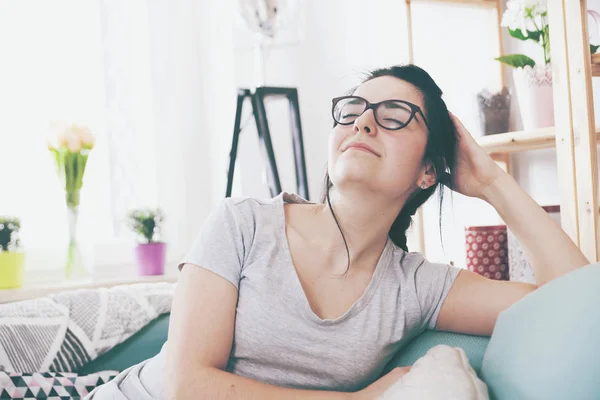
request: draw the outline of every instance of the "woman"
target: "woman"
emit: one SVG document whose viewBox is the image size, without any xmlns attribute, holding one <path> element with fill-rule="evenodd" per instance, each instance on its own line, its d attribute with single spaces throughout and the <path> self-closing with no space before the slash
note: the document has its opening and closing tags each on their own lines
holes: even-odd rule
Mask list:
<svg viewBox="0 0 600 400">
<path fill-rule="evenodd" d="M 168 342 L 158 356 L 127 371 L 95 393 L 97 398 L 240 399 L 375 399 L 409 368 L 399 368 L 378 379 L 386 364 L 411 339 L 427 328 L 490 336 L 499 313 L 537 287 L 523 283 L 494 281 L 452 266 L 431 263 L 406 248 L 406 231 L 417 208 L 445 184 L 463 195 L 480 198 L 492 204 L 525 248 L 540 286 L 589 262 L 553 220 L 481 149 L 459 121 L 447 111 L 441 91 L 426 72 L 414 65 L 375 70 L 349 97 L 334 98 L 332 114 L 335 122 L 329 141 L 329 159 L 325 198 L 322 204 L 309 203 L 295 195 L 283 194 L 271 200 L 225 199 L 206 222 L 200 235 L 181 265 L 181 272 L 172 310 Z"/>
</svg>

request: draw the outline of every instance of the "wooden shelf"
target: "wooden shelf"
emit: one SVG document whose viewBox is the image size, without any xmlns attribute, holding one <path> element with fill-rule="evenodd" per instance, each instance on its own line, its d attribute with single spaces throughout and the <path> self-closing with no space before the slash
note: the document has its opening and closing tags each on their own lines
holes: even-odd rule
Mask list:
<svg viewBox="0 0 600 400">
<path fill-rule="evenodd" d="M 539 129 L 532 131 L 519 131 L 490 135 L 477 138 L 478 143 L 486 150 L 490 153 L 512 153 L 551 148 L 555 148 L 555 132 L 553 127 Z M 600 132 L 596 132 L 597 141 L 600 141 Z"/>
<path fill-rule="evenodd" d="M 592 57 L 592 63 L 591 67 L 592 72 L 592 76 L 599 77 L 600 75 L 600 54 L 593 54 Z"/>
<path fill-rule="evenodd" d="M 490 153 L 511 153 L 534 150 L 540 149 L 551 148 L 555 146 L 555 134 L 553 126 L 548 128 L 543 128 L 532 131 L 518 131 L 484 136 L 477 139 L 478 143 L 486 150 Z"/>
</svg>

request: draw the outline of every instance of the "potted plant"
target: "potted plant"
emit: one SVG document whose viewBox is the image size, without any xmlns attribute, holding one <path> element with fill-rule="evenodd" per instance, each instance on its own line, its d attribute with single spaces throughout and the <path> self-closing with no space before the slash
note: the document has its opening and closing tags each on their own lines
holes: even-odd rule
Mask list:
<svg viewBox="0 0 600 400">
<path fill-rule="evenodd" d="M 523 54 L 504 55 L 495 59 L 514 68 L 513 76 L 524 130 L 530 130 L 554 125 L 552 76 L 549 27 L 546 0 L 508 0 L 507 7 L 502 19 L 501 26 L 507 27 L 510 35 L 515 38 L 524 41 L 533 41 L 541 46 L 543 64 L 536 63 L 533 59 Z M 591 54 L 596 52 L 599 46 L 590 45 Z"/>
<path fill-rule="evenodd" d="M 552 77 L 548 21 L 546 0 L 508 0 L 507 7 L 502 19 L 501 26 L 507 27 L 510 35 L 515 38 L 524 41 L 532 41 L 540 45 L 543 53 L 543 64 L 538 64 L 531 58 L 523 54 L 510 54 L 495 59 L 514 68 L 513 77 L 524 130 L 530 130 L 554 125 Z"/>
<path fill-rule="evenodd" d="M 20 249 L 19 236 L 20 222 L 18 218 L 10 217 L 0 217 L 0 289 L 16 288 L 20 287 L 22 283 L 24 259 L 24 254 Z"/>
<path fill-rule="evenodd" d="M 130 227 L 138 236 L 140 243 L 136 246 L 135 251 L 139 274 L 143 276 L 154 275 L 162 275 L 164 272 L 164 268 L 166 252 L 166 244 L 159 239 L 161 225 L 163 221 L 163 215 L 160 209 L 137 209 L 132 211 L 128 215 L 128 219 Z"/>
</svg>

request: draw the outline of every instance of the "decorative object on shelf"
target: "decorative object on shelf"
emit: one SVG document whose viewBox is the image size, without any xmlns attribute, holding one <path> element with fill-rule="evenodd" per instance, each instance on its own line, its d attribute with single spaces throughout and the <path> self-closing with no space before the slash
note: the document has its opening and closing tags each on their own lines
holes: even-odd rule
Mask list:
<svg viewBox="0 0 600 400">
<path fill-rule="evenodd" d="M 507 236 L 507 229 L 505 225 L 499 225 L 497 226 L 474 226 L 465 228 L 466 251 L 467 253 L 466 260 L 467 268 L 472 271 L 490 279 L 501 280 L 508 280 L 508 259 Z"/>
<path fill-rule="evenodd" d="M 508 0 L 501 24 L 502 27 L 507 27 L 510 35 L 515 38 L 524 41 L 531 40 L 540 45 L 543 52 L 543 64 L 538 64 L 531 58 L 523 54 L 504 55 L 495 59 L 514 68 L 513 75 L 524 131 L 547 127 L 554 125 L 552 74 L 550 51 L 550 39 L 546 0 Z M 596 32 L 600 27 L 600 14 L 590 9 L 587 14 L 593 19 Z M 596 52 L 600 46 L 590 44 L 590 51 L 592 55 Z"/>
<path fill-rule="evenodd" d="M 552 73 L 550 65 L 544 66 L 527 66 L 513 70 L 513 76 L 524 131 L 529 131 L 540 128 L 549 127 L 554 125 Z"/>
<path fill-rule="evenodd" d="M 86 272 L 82 255 L 77 238 L 77 225 L 79 213 L 80 195 L 83 184 L 83 179 L 89 154 L 95 144 L 95 138 L 88 126 L 60 121 L 53 121 L 50 126 L 50 135 L 48 139 L 48 148 L 53 156 L 59 177 L 64 187 L 65 191 L 67 210 L 67 220 L 69 232 L 69 240 L 65 272 L 67 278 L 85 274 Z"/>
<path fill-rule="evenodd" d="M 535 284 L 536 282 L 533 271 L 526 257 L 524 250 L 510 229 L 507 233 L 509 258 L 509 280 L 531 283 Z M 553 206 L 544 206 L 543 208 L 559 226 L 561 225 L 560 216 L 560 206 L 555 205 Z"/>
<path fill-rule="evenodd" d="M 164 218 L 161 209 L 139 209 L 131 211 L 128 215 L 128 220 L 131 228 L 138 236 L 140 243 L 136 246 L 135 251 L 139 274 L 143 276 L 154 275 L 162 275 L 164 272 L 164 267 L 166 255 L 166 243 L 160 241 L 160 229 Z"/>
<path fill-rule="evenodd" d="M 592 55 L 596 53 L 600 47 L 597 43 L 600 43 L 600 12 L 590 9 L 588 9 L 587 13 L 589 18 L 588 19 L 589 36 L 590 44 L 590 52 Z M 589 23 L 591 18 L 592 24 Z"/>
<path fill-rule="evenodd" d="M 488 135 L 508 132 L 509 128 L 510 108 L 510 95 L 507 88 L 505 87 L 499 92 L 491 92 L 488 90 L 484 90 L 477 94 L 481 126 L 484 135 Z"/>
<path fill-rule="evenodd" d="M 514 68 L 513 76 L 524 130 L 530 130 L 554 125 L 553 95 L 552 82 L 552 71 L 550 63 L 550 53 L 549 30 L 546 0 L 508 0 L 507 7 L 502 19 L 501 26 L 508 28 L 509 34 L 513 37 L 523 41 L 531 40 L 541 45 L 543 53 L 543 64 L 538 64 L 531 58 L 523 54 L 504 55 L 495 59 Z"/>
<path fill-rule="evenodd" d="M 0 217 L 0 289 L 18 288 L 22 285 L 23 269 L 25 259 L 25 255 L 20 246 L 19 236 L 20 224 L 20 219 L 13 217 Z"/>
</svg>

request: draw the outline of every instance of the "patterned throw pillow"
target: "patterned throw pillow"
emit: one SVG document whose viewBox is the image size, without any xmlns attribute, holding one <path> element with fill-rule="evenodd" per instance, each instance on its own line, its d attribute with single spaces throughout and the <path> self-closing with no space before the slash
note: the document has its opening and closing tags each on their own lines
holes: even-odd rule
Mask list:
<svg viewBox="0 0 600 400">
<path fill-rule="evenodd" d="M 74 372 L 135 334 L 160 315 L 170 311 L 174 287 L 173 283 L 143 283 L 105 288 L 84 289 L 60 292 L 44 297 L 4 304 L 0 304 L 0 371 L 25 373 L 42 372 Z"/>
<path fill-rule="evenodd" d="M 93 374 L 79 376 L 77 373 L 55 373 L 51 372 L 39 373 L 9 373 L 0 371 L 0 399 L 16 399 L 31 400 L 36 399 L 59 400 L 82 399 L 96 387 L 101 385 L 113 379 L 118 373 L 115 371 L 105 371 Z"/>
</svg>

